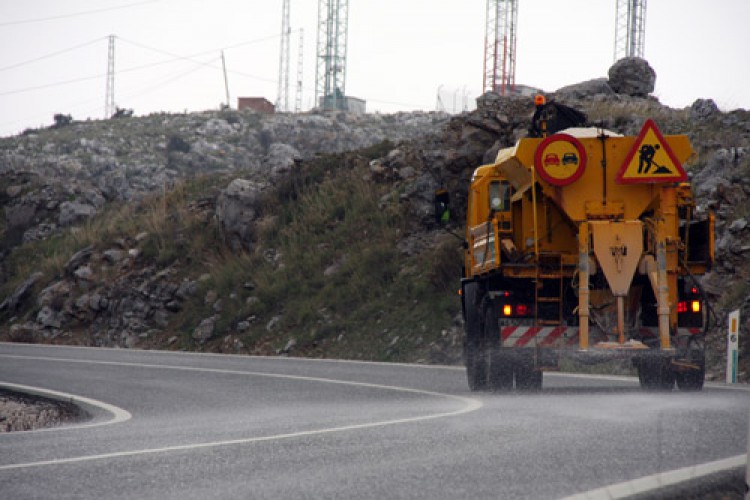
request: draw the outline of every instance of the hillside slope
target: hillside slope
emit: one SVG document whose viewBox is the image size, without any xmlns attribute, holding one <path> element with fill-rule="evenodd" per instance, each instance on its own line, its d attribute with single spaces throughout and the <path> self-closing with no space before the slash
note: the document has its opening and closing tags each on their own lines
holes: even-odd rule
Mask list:
<svg viewBox="0 0 750 500">
<path fill-rule="evenodd" d="M 449 229 L 459 234 L 471 170 L 525 133 L 534 107 L 529 99 L 487 95 L 476 111 L 456 117 L 424 113 L 358 117 L 341 114 L 259 116 L 229 111 L 173 116 L 165 115 L 83 123 L 0 140 L 0 200 L 4 209 L 0 263 L 0 340 L 261 354 L 279 354 L 399 361 L 459 362 L 461 354 L 461 321 L 455 291 L 460 271 L 460 239 L 434 226 L 432 196 L 439 186 L 450 189 L 454 210 Z M 647 117 L 655 119 L 663 133 L 688 133 L 697 155 L 688 167 L 702 206 L 717 212 L 717 265 L 703 280 L 718 319 L 709 348 L 709 378 L 723 378 L 725 349 L 721 323 L 729 310 L 743 309 L 742 380 L 750 381 L 750 349 L 745 340 L 750 316 L 749 286 L 750 216 L 744 201 L 750 187 L 750 113 L 740 110 L 722 114 L 707 100 L 680 111 L 662 106 L 655 99 L 568 89 L 556 98 L 585 112 L 591 122 L 624 134 L 636 134 Z"/>
</svg>

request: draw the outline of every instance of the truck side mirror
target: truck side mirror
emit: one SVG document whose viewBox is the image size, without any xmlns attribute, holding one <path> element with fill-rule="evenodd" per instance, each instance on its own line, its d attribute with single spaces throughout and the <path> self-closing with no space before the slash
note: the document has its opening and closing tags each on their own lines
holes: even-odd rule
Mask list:
<svg viewBox="0 0 750 500">
<path fill-rule="evenodd" d="M 446 225 L 450 220 L 450 193 L 445 189 L 440 188 L 435 192 L 434 203 L 434 210 L 436 223 L 439 225 Z"/>
</svg>

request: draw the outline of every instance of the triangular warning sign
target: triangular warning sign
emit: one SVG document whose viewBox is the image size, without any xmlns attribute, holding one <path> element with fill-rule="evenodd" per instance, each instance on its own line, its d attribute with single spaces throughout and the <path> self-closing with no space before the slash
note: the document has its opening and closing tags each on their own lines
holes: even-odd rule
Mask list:
<svg viewBox="0 0 750 500">
<path fill-rule="evenodd" d="M 627 155 L 616 177 L 616 182 L 620 184 L 681 182 L 687 180 L 687 174 L 652 119 L 648 119 L 641 130 L 633 146 Z"/>
</svg>

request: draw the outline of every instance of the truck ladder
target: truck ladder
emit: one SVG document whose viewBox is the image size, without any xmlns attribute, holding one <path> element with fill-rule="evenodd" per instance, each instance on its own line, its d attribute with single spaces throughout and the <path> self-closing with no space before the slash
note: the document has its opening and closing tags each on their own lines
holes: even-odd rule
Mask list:
<svg viewBox="0 0 750 500">
<path fill-rule="evenodd" d="M 540 326 L 557 326 L 562 324 L 563 320 L 563 268 L 562 255 L 559 253 L 549 253 L 545 252 L 539 254 L 536 271 L 537 275 L 535 290 L 535 325 Z M 547 317 L 540 320 L 539 311 L 541 307 L 548 304 L 557 306 L 557 317 L 553 319 Z"/>
</svg>

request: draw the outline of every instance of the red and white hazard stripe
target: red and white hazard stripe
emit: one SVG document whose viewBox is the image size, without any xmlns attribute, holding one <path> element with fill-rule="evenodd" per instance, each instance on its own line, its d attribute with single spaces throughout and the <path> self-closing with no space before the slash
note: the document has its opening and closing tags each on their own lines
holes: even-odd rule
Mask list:
<svg viewBox="0 0 750 500">
<path fill-rule="evenodd" d="M 574 327 L 505 326 L 500 329 L 501 338 L 503 347 L 564 347 L 576 345 L 578 343 L 579 329 Z"/>
<path fill-rule="evenodd" d="M 577 346 L 579 340 L 579 328 L 562 326 L 554 327 L 528 326 L 505 326 L 500 328 L 500 333 L 503 347 L 545 347 L 564 348 Z M 679 328 L 679 335 L 695 335 L 703 332 L 701 328 Z M 654 337 L 658 336 L 658 328 L 650 327 L 642 327 L 640 331 L 642 335 Z"/>
</svg>

